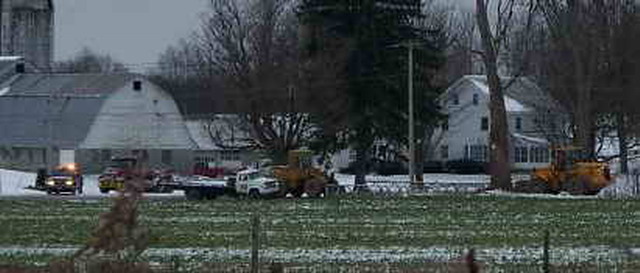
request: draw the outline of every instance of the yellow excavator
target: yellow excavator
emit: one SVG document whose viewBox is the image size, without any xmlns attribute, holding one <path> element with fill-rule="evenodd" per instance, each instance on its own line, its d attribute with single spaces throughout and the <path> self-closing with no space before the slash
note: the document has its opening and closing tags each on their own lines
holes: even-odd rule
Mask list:
<svg viewBox="0 0 640 273">
<path fill-rule="evenodd" d="M 272 166 L 272 172 L 276 179 L 282 183 L 283 187 L 282 194 L 286 195 L 290 193 L 296 197 L 300 197 L 305 193 L 311 197 L 317 197 L 324 193 L 328 186 L 337 186 L 337 182 L 333 178 L 329 177 L 320 169 L 313 167 L 312 157 L 313 155 L 312 151 L 303 149 L 299 150 L 291 150 L 288 154 L 288 165 Z"/>
<path fill-rule="evenodd" d="M 516 182 L 514 189 L 517 192 L 542 193 L 557 193 L 563 191 L 573 194 L 597 194 L 600 190 L 609 185 L 613 182 L 613 178 L 610 172 L 610 168 L 608 163 L 595 160 L 587 157 L 582 148 L 574 146 L 558 146 L 551 149 L 553 156 L 552 163 L 547 167 L 535 169 L 532 171 L 530 180 Z"/>
</svg>

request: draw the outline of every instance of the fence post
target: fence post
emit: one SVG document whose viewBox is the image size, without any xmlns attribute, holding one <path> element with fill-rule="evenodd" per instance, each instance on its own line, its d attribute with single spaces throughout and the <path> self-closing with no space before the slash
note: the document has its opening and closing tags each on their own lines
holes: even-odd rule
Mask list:
<svg viewBox="0 0 640 273">
<path fill-rule="evenodd" d="M 550 252 L 549 247 L 550 249 L 549 240 L 549 231 L 545 229 L 544 236 L 543 256 L 543 272 L 546 273 L 550 273 Z"/>
<path fill-rule="evenodd" d="M 251 223 L 251 273 L 259 273 L 259 259 L 260 237 L 259 235 L 260 231 L 260 219 L 257 213 L 252 216 Z"/>
</svg>

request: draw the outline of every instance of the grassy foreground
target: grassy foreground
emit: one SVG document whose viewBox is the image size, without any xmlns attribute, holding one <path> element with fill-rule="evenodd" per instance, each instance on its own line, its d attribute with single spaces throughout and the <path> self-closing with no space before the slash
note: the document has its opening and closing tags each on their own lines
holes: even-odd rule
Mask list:
<svg viewBox="0 0 640 273">
<path fill-rule="evenodd" d="M 385 250 L 424 249 L 432 247 L 457 248 L 528 248 L 541 246 L 545 229 L 550 232 L 552 248 L 573 248 L 599 246 L 611 248 L 631 248 L 640 246 L 640 201 L 581 199 L 542 199 L 462 195 L 399 198 L 376 198 L 372 197 L 287 200 L 251 200 L 221 199 L 201 202 L 183 201 L 144 201 L 140 210 L 141 223 L 150 230 L 150 248 L 168 248 L 247 249 L 251 248 L 250 233 L 250 220 L 252 215 L 259 215 L 261 223 L 261 248 L 277 250 Z M 0 247 L 75 247 L 83 244 L 96 224 L 100 213 L 108 209 L 110 201 L 83 202 L 58 200 L 40 200 L 18 201 L 0 200 Z"/>
</svg>

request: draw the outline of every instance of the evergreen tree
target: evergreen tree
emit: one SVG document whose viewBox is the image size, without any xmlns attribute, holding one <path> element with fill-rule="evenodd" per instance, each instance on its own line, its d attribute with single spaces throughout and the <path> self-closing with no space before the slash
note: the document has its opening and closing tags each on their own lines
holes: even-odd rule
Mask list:
<svg viewBox="0 0 640 273">
<path fill-rule="evenodd" d="M 439 113 L 436 100 L 441 90 L 435 88 L 429 79 L 443 63 L 443 54 L 442 31 L 438 29 L 430 29 L 420 22 L 425 22 L 420 0 L 301 0 L 300 15 L 306 28 L 306 51 L 309 57 L 323 51 L 337 49 L 348 50 L 344 74 L 346 85 L 344 89 L 349 99 L 349 111 L 348 122 L 349 142 L 356 151 L 356 186 L 365 186 L 364 177 L 370 157 L 370 148 L 375 140 L 381 138 L 400 144 L 407 144 L 406 131 L 408 118 L 407 111 L 407 77 L 408 69 L 407 48 L 399 46 L 410 42 L 415 44 L 414 75 L 414 91 L 417 140 L 425 140 L 426 127 L 435 125 L 439 117 Z M 344 46 L 333 46 L 341 42 Z"/>
</svg>

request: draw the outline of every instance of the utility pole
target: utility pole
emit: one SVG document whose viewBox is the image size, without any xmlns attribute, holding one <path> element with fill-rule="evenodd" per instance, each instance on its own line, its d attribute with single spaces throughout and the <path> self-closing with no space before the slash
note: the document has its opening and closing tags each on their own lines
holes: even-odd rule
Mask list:
<svg viewBox="0 0 640 273">
<path fill-rule="evenodd" d="M 414 113 L 413 70 L 413 48 L 414 46 L 412 42 L 408 42 L 408 106 L 409 110 L 408 117 L 408 130 L 409 134 L 408 138 L 409 142 L 409 173 L 411 185 L 415 185 L 416 181 L 415 158 L 415 128 Z"/>
</svg>

